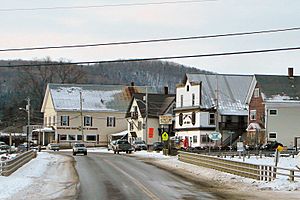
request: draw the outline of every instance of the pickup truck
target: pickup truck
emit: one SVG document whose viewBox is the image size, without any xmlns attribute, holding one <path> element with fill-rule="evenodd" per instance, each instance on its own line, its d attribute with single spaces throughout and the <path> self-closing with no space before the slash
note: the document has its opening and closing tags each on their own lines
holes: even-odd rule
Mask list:
<svg viewBox="0 0 300 200">
<path fill-rule="evenodd" d="M 114 152 L 115 155 L 116 153 L 119 154 L 119 152 L 125 152 L 130 154 L 133 150 L 133 149 L 130 143 L 126 140 L 117 140 L 115 144 L 112 147 L 112 148 Z"/>
</svg>

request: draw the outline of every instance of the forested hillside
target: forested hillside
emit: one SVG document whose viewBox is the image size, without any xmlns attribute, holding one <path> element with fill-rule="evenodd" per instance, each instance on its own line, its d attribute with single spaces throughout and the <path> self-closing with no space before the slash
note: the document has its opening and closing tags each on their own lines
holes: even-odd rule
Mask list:
<svg viewBox="0 0 300 200">
<path fill-rule="evenodd" d="M 72 65 L 60 65 L 57 63 L 52 66 L 43 66 L 21 67 L 16 68 L 10 67 L 9 64 L 15 65 L 18 64 L 28 64 L 46 62 L 54 63 L 48 58 L 42 61 L 0 61 L 0 66 L 8 66 L 8 67 L 0 67 L 0 130 L 9 127 L 20 127 L 26 124 L 26 112 L 19 112 L 19 107 L 25 108 L 26 103 L 25 98 L 30 97 L 32 105 L 32 119 L 33 123 L 42 123 L 42 116 L 40 110 L 45 90 L 48 83 L 76 83 L 99 84 L 121 84 L 128 85 L 133 82 L 137 85 L 143 85 L 154 86 L 161 90 L 164 86 L 168 86 L 171 93 L 175 93 L 175 87 L 182 79 L 185 73 L 211 73 L 194 68 L 187 67 L 175 63 L 162 61 L 127 62 L 87 65 L 82 66 Z"/>
</svg>

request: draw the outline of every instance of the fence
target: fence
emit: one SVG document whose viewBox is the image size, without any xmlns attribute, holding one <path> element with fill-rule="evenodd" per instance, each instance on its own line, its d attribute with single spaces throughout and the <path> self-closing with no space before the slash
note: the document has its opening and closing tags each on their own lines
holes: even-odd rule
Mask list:
<svg viewBox="0 0 300 200">
<path fill-rule="evenodd" d="M 184 152 L 180 151 L 178 157 L 179 160 L 185 162 L 221 171 L 252 179 L 270 181 L 279 177 L 277 175 L 290 177 L 288 179 L 295 182 L 295 178 L 300 178 L 300 170 L 292 169 L 288 169 L 272 166 L 262 165 L 258 165 L 240 162 L 228 160 L 216 157 L 206 155 Z"/>
<path fill-rule="evenodd" d="M 37 153 L 34 151 L 33 150 L 25 152 L 20 155 L 16 157 L 11 160 L 0 162 L 0 175 L 3 176 L 8 176 L 24 165 L 24 164 L 28 162 L 32 159 L 35 158 Z"/>
</svg>

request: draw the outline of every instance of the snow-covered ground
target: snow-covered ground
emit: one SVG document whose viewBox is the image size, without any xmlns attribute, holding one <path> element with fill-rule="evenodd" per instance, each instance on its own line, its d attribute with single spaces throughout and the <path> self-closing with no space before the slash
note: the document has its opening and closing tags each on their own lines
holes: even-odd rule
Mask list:
<svg viewBox="0 0 300 200">
<path fill-rule="evenodd" d="M 39 152 L 37 157 L 26 164 L 11 175 L 7 177 L 3 176 L 0 176 L 0 199 L 44 199 L 53 199 L 59 196 L 67 195 L 76 193 L 75 189 L 78 182 L 74 179 L 72 167 L 71 162 L 68 162 L 68 157 L 59 155 L 51 154 L 44 152 Z M 62 188 L 66 188 L 66 184 L 74 184 L 70 186 L 67 191 Z M 61 173 L 61 170 L 66 170 L 64 169 L 71 168 L 65 173 Z"/>
<path fill-rule="evenodd" d="M 224 183 L 225 184 L 242 184 L 245 188 L 250 187 L 262 190 L 272 190 L 289 191 L 293 191 L 300 190 L 300 179 L 294 182 L 290 182 L 287 177 L 284 176 L 277 179 L 269 182 L 265 181 L 259 181 L 247 178 L 243 178 L 238 176 L 222 172 L 215 170 L 197 166 L 179 161 L 176 156 L 165 156 L 161 153 L 141 151 L 142 152 L 135 152 L 134 156 L 145 158 L 149 158 L 157 160 L 156 162 L 172 168 L 179 168 L 191 172 L 192 174 L 199 175 L 202 177 Z M 294 158 L 288 157 L 280 157 L 278 165 L 280 167 L 297 169 L 296 166 L 300 164 L 300 155 Z M 274 165 L 274 158 L 266 157 L 260 158 L 257 156 L 253 156 L 246 159 L 245 162 L 248 163 L 266 165 Z M 242 162 L 244 160 L 237 157 L 233 158 L 226 158 L 237 161 Z"/>
<path fill-rule="evenodd" d="M 75 169 L 72 163 L 72 157 L 58 155 L 45 152 L 39 152 L 37 157 L 8 177 L 0 177 L 0 199 L 52 199 L 63 196 L 69 196 L 76 193 L 76 186 L 78 182 L 74 171 Z M 176 156 L 164 156 L 162 153 L 141 151 L 131 153 L 125 156 L 133 156 L 150 162 L 170 170 L 175 170 L 180 173 L 187 173 L 196 178 L 209 181 L 213 181 L 219 184 L 233 188 L 237 191 L 245 193 L 249 193 L 253 192 L 257 195 L 264 195 L 264 199 L 268 199 L 273 196 L 280 197 L 285 197 L 289 199 L 300 199 L 300 181 L 291 182 L 284 178 L 269 182 L 255 180 L 241 177 L 207 168 L 197 166 L 179 161 Z M 293 168 L 300 163 L 300 156 L 293 158 L 280 158 L 279 162 L 279 166 Z M 244 162 L 266 164 L 274 164 L 274 158 L 266 158 L 252 157 Z M 89 148 L 87 152 L 102 153 L 114 153 L 104 148 Z M 241 161 L 243 159 L 233 158 L 227 158 Z M 64 188 L 70 189 L 66 192 Z M 60 150 L 63 151 L 72 151 L 70 150 Z M 60 173 L 63 171 L 67 173 Z"/>
</svg>

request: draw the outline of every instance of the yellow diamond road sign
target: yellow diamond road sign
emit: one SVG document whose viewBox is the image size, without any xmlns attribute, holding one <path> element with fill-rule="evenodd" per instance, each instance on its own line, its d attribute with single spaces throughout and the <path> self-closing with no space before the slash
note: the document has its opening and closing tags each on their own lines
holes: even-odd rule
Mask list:
<svg viewBox="0 0 300 200">
<path fill-rule="evenodd" d="M 167 141 L 168 139 L 168 134 L 169 133 L 165 132 L 162 134 L 162 139 L 163 141 Z"/>
</svg>

